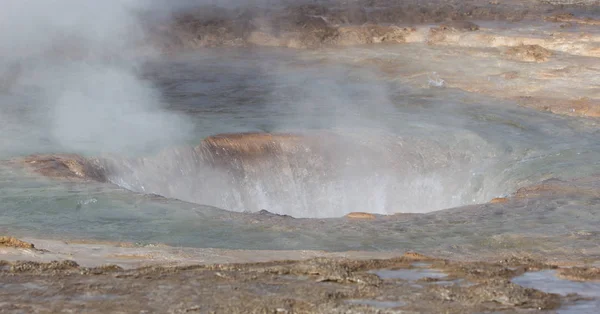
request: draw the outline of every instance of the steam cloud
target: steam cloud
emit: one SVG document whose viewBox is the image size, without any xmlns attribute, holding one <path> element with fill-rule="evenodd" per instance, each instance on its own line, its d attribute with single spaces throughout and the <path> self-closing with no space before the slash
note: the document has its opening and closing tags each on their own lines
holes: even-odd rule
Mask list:
<svg viewBox="0 0 600 314">
<path fill-rule="evenodd" d="M 131 152 L 186 139 L 191 126 L 182 116 L 165 111 L 160 93 L 147 81 L 141 79 L 138 72 L 146 57 L 151 57 L 154 52 L 145 42 L 145 34 L 138 18 L 138 13 L 149 10 L 166 16 L 169 12 L 165 2 L 133 0 L 93 1 L 65 0 L 53 1 L 20 0 L 4 1 L 0 16 L 0 73 L 2 77 L 0 97 L 0 130 L 6 140 L 2 149 L 20 151 L 26 146 L 40 146 L 46 143 L 55 150 L 57 145 L 67 150 L 78 152 Z"/>
</svg>

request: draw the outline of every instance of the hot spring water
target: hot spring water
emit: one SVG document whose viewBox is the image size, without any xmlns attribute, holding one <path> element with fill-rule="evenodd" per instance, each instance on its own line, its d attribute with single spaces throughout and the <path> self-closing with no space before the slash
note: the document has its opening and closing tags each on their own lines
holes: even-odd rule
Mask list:
<svg viewBox="0 0 600 314">
<path fill-rule="evenodd" d="M 281 238 L 281 233 L 256 229 L 226 212 L 256 212 L 261 210 L 301 218 L 339 217 L 355 211 L 385 214 L 404 213 L 422 213 L 469 204 L 484 203 L 493 198 L 511 193 L 520 187 L 553 177 L 569 178 L 589 174 L 597 165 L 599 147 L 594 128 L 588 128 L 573 119 L 516 107 L 512 104 L 444 88 L 413 88 L 381 79 L 375 70 L 318 63 L 299 52 L 251 51 L 219 51 L 158 61 L 147 65 L 144 76 L 161 91 L 171 112 L 182 113 L 194 128 L 192 135 L 165 145 L 162 141 L 107 151 L 84 143 L 78 151 L 62 145 L 60 140 L 44 131 L 44 125 L 13 124 L 12 115 L 29 116 L 34 114 L 35 89 L 2 96 L 1 102 L 22 105 L 2 113 L 2 159 L 45 152 L 73 152 L 99 157 L 110 184 L 50 181 L 7 167 L 0 169 L 0 229 L 15 234 L 22 232 L 118 239 L 132 241 L 155 241 L 196 246 L 247 247 L 244 241 Z M 293 242 L 253 245 L 259 247 L 334 248 L 345 243 L 331 242 L 317 232 Z M 202 139 L 215 134 L 236 132 L 271 132 L 283 135 L 266 138 L 254 135 L 235 138 L 226 144 L 207 145 Z"/>
</svg>

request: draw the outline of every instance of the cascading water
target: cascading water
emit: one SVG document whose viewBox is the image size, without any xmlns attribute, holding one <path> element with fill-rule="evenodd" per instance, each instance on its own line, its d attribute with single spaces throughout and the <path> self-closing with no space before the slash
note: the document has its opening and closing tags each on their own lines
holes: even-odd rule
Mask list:
<svg viewBox="0 0 600 314">
<path fill-rule="evenodd" d="M 474 137 L 468 149 L 432 140 L 404 138 L 390 134 L 366 130 L 315 132 L 297 135 L 255 133 L 222 135 L 207 138 L 199 146 L 166 150 L 152 157 L 130 159 L 107 157 L 100 160 L 109 181 L 133 191 L 156 194 L 195 203 L 209 205 L 234 211 L 257 211 L 262 210 L 299 217 L 340 217 L 350 212 L 361 211 L 384 214 L 399 212 L 425 212 L 488 200 L 498 191 L 490 188 L 474 172 L 487 170 L 482 150 L 486 142 Z"/>
</svg>

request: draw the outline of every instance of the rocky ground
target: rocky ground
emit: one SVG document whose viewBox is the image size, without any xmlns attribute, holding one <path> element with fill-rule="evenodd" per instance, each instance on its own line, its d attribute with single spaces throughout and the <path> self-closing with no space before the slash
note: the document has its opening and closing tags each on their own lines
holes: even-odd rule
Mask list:
<svg viewBox="0 0 600 314">
<path fill-rule="evenodd" d="M 443 23 L 438 31 L 477 31 L 477 25 L 468 21 L 472 20 L 493 21 L 517 21 L 538 19 L 548 12 L 558 11 L 555 6 L 537 1 L 433 1 L 421 2 L 417 1 L 369 0 L 353 1 L 276 1 L 272 6 L 251 6 L 243 5 L 228 7 L 206 6 L 189 10 L 177 15 L 172 23 L 155 27 L 154 38 L 167 49 L 249 45 L 282 46 L 296 48 L 316 48 L 328 46 L 365 44 L 390 42 L 395 43 L 404 43 L 414 30 L 413 25 Z"/>
<path fill-rule="evenodd" d="M 254 252 L 254 258 L 242 251 L 222 252 L 215 251 L 204 263 L 184 266 L 154 265 L 131 269 L 125 269 L 116 265 L 84 267 L 71 260 L 43 263 L 30 261 L 0 262 L 0 282 L 2 286 L 0 310 L 7 312 L 35 312 L 40 313 L 65 311 L 104 312 L 108 311 L 181 313 L 188 312 L 215 313 L 397 313 L 429 312 L 464 313 L 499 311 L 506 313 L 529 312 L 533 310 L 552 310 L 586 300 L 583 296 L 546 293 L 512 283 L 510 279 L 526 272 L 547 269 L 558 269 L 558 265 L 521 256 L 515 256 L 490 262 L 456 261 L 434 258 L 409 252 L 394 258 L 372 259 L 392 254 L 351 252 L 342 254 L 332 254 L 313 252 L 283 252 L 269 262 L 249 263 L 266 252 Z M 598 270 L 594 267 L 561 269 L 561 276 L 575 276 L 579 280 L 593 279 Z M 220 256 L 234 256 L 238 263 L 212 264 Z M 49 244 L 49 247 L 65 249 L 68 245 Z M 36 256 L 32 248 L 20 249 L 23 255 L 28 250 Z M 107 247 L 115 245 L 96 244 Z"/>
</svg>

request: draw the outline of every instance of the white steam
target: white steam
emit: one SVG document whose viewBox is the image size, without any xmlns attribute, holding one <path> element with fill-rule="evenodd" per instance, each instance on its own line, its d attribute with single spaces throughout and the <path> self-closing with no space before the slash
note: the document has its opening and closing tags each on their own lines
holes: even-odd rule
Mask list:
<svg viewBox="0 0 600 314">
<path fill-rule="evenodd" d="M 25 0 L 6 0 L 0 13 L 0 70 L 4 94 L 29 99 L 20 103 L 4 96 L 0 101 L 0 121 L 13 124 L 13 133 L 2 132 L 6 135 L 20 136 L 28 145 L 36 145 L 37 138 L 30 137 L 39 134 L 68 150 L 80 152 L 85 151 L 131 152 L 184 139 L 190 127 L 182 117 L 165 111 L 160 94 L 153 87 L 151 83 L 140 79 L 137 70 L 145 59 L 140 56 L 152 54 L 137 15 L 140 11 L 151 9 L 146 1 L 138 0 L 87 1 L 73 0 L 43 1 Z M 10 114 L 19 110 L 28 112 L 16 116 Z M 4 124 L 1 131 L 9 129 Z"/>
</svg>

